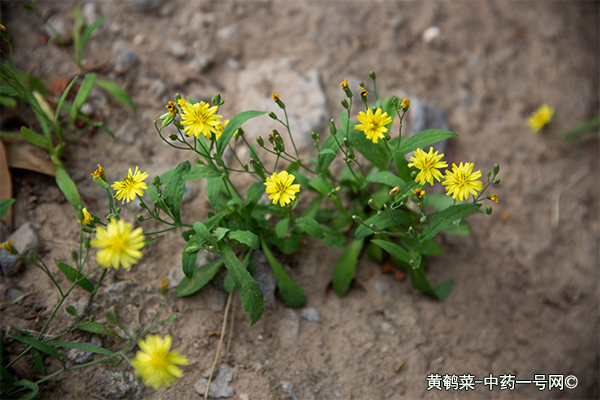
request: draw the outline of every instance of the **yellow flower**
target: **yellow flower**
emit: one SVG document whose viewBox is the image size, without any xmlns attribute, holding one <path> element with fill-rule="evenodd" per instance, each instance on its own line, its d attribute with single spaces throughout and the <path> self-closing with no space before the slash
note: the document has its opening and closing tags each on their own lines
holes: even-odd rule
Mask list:
<svg viewBox="0 0 600 400">
<path fill-rule="evenodd" d="M 266 187 L 266 193 L 270 193 L 268 198 L 273 200 L 273 204 L 279 202 L 282 207 L 286 205 L 296 198 L 295 194 L 300 191 L 300 184 L 292 184 L 296 176 L 290 174 L 286 171 L 283 171 L 277 175 L 276 171 L 271 177 L 267 177 L 264 184 Z"/>
<path fill-rule="evenodd" d="M 279 95 L 277 94 L 272 94 L 272 98 L 274 102 L 278 102 L 280 99 L 279 100 Z"/>
<path fill-rule="evenodd" d="M 424 194 L 425 194 L 425 190 L 421 189 L 413 189 L 412 191 L 415 196 L 420 199 L 421 199 Z"/>
<path fill-rule="evenodd" d="M 104 172 L 104 171 L 103 167 L 99 164 L 98 165 L 98 169 L 90 175 L 94 176 L 93 177 L 98 179 L 102 179 Z"/>
<path fill-rule="evenodd" d="M 385 136 L 384 134 L 389 130 L 384 126 L 392 122 L 392 118 L 385 112 L 382 113 L 382 109 L 378 108 L 374 114 L 371 108 L 368 108 L 366 115 L 364 112 L 360 112 L 356 119 L 363 124 L 356 126 L 356 129 L 363 131 L 368 139 L 375 143 L 377 143 L 379 139 L 383 139 Z"/>
<path fill-rule="evenodd" d="M 169 101 L 167 105 L 165 106 L 171 115 L 173 116 L 178 113 L 178 110 L 176 106 L 176 103 L 172 101 Z"/>
<path fill-rule="evenodd" d="M 498 199 L 496 195 L 494 194 L 490 196 L 489 195 L 489 199 L 495 202 L 496 203 L 498 203 Z"/>
<path fill-rule="evenodd" d="M 405 111 L 408 110 L 410 104 L 410 100 L 407 99 L 403 97 L 402 100 L 401 104 L 401 108 Z"/>
<path fill-rule="evenodd" d="M 137 259 L 143 257 L 140 249 L 144 247 L 144 236 L 142 233 L 142 228 L 138 228 L 131 232 L 131 224 L 112 218 L 106 229 L 99 226 L 96 230 L 96 239 L 92 240 L 91 245 L 100 249 L 96 257 L 97 262 L 106 268 L 110 268 L 111 264 L 116 270 L 122 265 L 124 269 L 129 269 L 131 265 L 137 263 Z"/>
<path fill-rule="evenodd" d="M 136 195 L 143 196 L 143 189 L 147 189 L 147 184 L 143 182 L 148 176 L 148 172 L 140 172 L 138 167 L 136 165 L 135 173 L 132 174 L 132 172 L 130 168 L 127 176 L 123 176 L 121 181 L 115 182 L 111 187 L 115 190 L 117 190 L 116 197 L 117 200 L 122 200 L 122 205 L 125 201 L 129 202 L 135 199 Z"/>
<path fill-rule="evenodd" d="M 343 82 L 339 85 L 345 90 L 346 89 L 348 89 L 349 85 L 346 77 Z"/>
<path fill-rule="evenodd" d="M 543 104 L 529 117 L 527 123 L 533 133 L 535 134 L 551 121 L 555 111 L 554 109 L 546 104 Z"/>
<path fill-rule="evenodd" d="M 218 120 L 223 116 L 215 114 L 219 107 L 215 106 L 209 108 L 209 104 L 201 101 L 200 103 L 190 104 L 186 99 L 179 99 L 178 103 L 182 110 L 182 125 L 185 125 L 184 132 L 189 136 L 193 136 L 197 138 L 202 134 L 208 139 L 212 138 L 212 134 L 217 134 L 219 124 L 223 124 Z"/>
<path fill-rule="evenodd" d="M 88 212 L 86 208 L 84 208 L 82 209 L 83 215 L 83 220 L 78 220 L 78 222 L 86 226 L 90 226 L 93 224 L 94 220 L 94 219 L 90 213 Z"/>
<path fill-rule="evenodd" d="M 410 158 L 411 163 L 408 164 L 409 167 L 415 167 L 421 170 L 417 175 L 415 179 L 420 185 L 424 185 L 426 182 L 433 186 L 434 183 L 434 179 L 441 181 L 442 175 L 438 168 L 444 168 L 448 166 L 445 161 L 439 161 L 444 157 L 444 153 L 439 155 L 437 150 L 434 154 L 431 146 L 428 153 L 426 153 L 419 148 L 414 151 L 414 156 Z"/>
<path fill-rule="evenodd" d="M 225 120 L 222 124 L 219 120 L 219 124 L 217 127 L 216 139 L 220 139 L 219 138 L 222 134 L 223 133 L 225 128 L 228 124 L 231 121 L 229 120 Z M 234 133 L 234 137 L 237 137 L 239 134 L 239 129 L 237 129 Z"/>
<path fill-rule="evenodd" d="M 5 243 L 2 243 L 0 246 L 3 249 L 7 252 L 11 254 L 18 254 L 18 251 L 15 249 L 11 240 L 9 240 Z"/>
<path fill-rule="evenodd" d="M 361 87 L 360 96 L 362 97 L 366 97 L 368 92 L 367 91 L 364 87 Z"/>
<path fill-rule="evenodd" d="M 156 390 L 160 389 L 163 386 L 168 387 L 177 380 L 175 378 L 183 377 L 183 373 L 177 365 L 187 365 L 190 361 L 185 357 L 181 356 L 178 351 L 169 351 L 172 344 L 172 339 L 170 335 L 165 336 L 164 340 L 158 335 L 148 335 L 145 340 L 138 341 L 138 344 L 141 350 L 137 352 L 136 356 L 132 363 L 138 374 L 142 377 L 144 385 L 151 386 Z"/>
<path fill-rule="evenodd" d="M 451 196 L 453 199 L 461 201 L 469 198 L 470 194 L 476 195 L 482 188 L 482 181 L 476 180 L 482 176 L 480 171 L 472 172 L 474 165 L 473 163 L 467 163 L 463 164 L 462 161 L 459 166 L 453 163 L 453 168 L 452 172 L 446 171 L 445 181 L 441 184 L 446 185 L 447 196 Z"/>
</svg>

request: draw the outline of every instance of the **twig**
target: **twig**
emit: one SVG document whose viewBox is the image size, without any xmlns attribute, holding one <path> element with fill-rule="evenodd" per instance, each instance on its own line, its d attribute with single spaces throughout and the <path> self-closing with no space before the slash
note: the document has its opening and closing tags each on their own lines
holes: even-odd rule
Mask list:
<svg viewBox="0 0 600 400">
<path fill-rule="evenodd" d="M 225 331 L 227 318 L 233 292 L 232 289 L 229 294 L 228 299 L 226 306 L 222 329 L 221 331 L 221 335 L 218 346 L 217 351 L 207 384 L 204 399 L 208 399 L 209 390 L 210 386 L 211 379 L 218 361 Z"/>
<path fill-rule="evenodd" d="M 230 329 L 228 340 L 228 344 L 227 345 L 225 354 L 228 355 L 233 334 L 234 323 L 235 313 L 235 302 L 233 302 L 231 306 L 232 310 L 231 324 Z M 230 291 L 234 291 L 237 288 L 233 287 Z"/>
<path fill-rule="evenodd" d="M 590 171 L 589 165 L 585 165 L 568 179 L 565 186 L 564 186 L 559 190 L 555 191 L 552 196 L 551 222 L 551 226 L 555 228 L 559 226 L 560 212 L 560 198 L 563 190 L 567 190 L 574 186 L 586 176 L 587 176 Z"/>
</svg>

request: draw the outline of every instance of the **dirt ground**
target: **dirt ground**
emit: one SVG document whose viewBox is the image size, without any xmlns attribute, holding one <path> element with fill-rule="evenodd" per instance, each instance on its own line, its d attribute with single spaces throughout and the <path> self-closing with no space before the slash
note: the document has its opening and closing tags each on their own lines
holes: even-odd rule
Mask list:
<svg viewBox="0 0 600 400">
<path fill-rule="evenodd" d="M 137 165 L 152 176 L 174 167 L 189 155 L 176 152 L 161 141 L 151 125 L 176 92 L 208 100 L 218 91 L 226 101 L 222 111 L 230 117 L 243 110 L 259 108 L 272 92 L 294 91 L 294 82 L 282 89 L 267 80 L 255 97 L 244 91 L 244 73 L 286 58 L 301 76 L 316 68 L 326 97 L 326 119 L 339 114 L 340 82 L 348 76 L 367 81 L 369 69 L 377 72 L 380 93 L 403 93 L 443 109 L 452 130 L 460 135 L 446 149 L 450 162 L 471 161 L 484 172 L 499 162 L 502 183 L 494 189 L 499 201 L 490 217 L 470 216 L 473 232 L 469 237 L 446 237 L 441 242 L 447 254 L 428 260 L 428 277 L 435 284 L 454 278 L 454 289 L 446 301 L 440 303 L 412 289 L 408 280 L 398 281 L 365 256 L 357 266 L 357 277 L 373 274 L 341 299 L 325 291 L 339 252 L 308 240 L 295 258 L 285 260 L 289 273 L 306 291 L 309 307 L 319 310 L 322 322 L 309 322 L 277 300 L 275 309 L 267 309 L 256 326 L 246 327 L 247 317 L 237 309 L 229 364 L 234 376 L 230 383 L 235 399 L 553 398 L 599 398 L 599 148 L 597 139 L 575 151 L 562 140 L 567 130 L 599 114 L 599 9 L 597 1 L 513 2 L 291 2 L 281 1 L 215 2 L 138 0 L 123 2 L 38 2 L 43 13 L 66 19 L 76 4 L 107 19 L 92 38 L 85 56 L 88 65 L 108 61 L 101 75 L 126 87 L 138 107 L 137 115 L 110 99 L 96 106 L 118 138 L 113 146 L 101 132 L 71 143 L 64 160 L 90 211 L 103 214 L 107 203 L 89 175 L 101 162 L 111 181 Z M 51 399 L 125 398 L 144 399 L 197 399 L 194 386 L 209 372 L 219 339 L 206 334 L 221 329 L 225 293 L 217 284 L 187 298 L 172 298 L 166 310 L 180 314 L 180 323 L 156 329 L 161 334 L 171 333 L 175 347 L 192 361 L 177 384 L 157 392 L 136 383 L 127 367 L 104 365 L 67 374 L 43 385 L 41 397 Z M 43 261 L 54 267 L 52 259 L 69 260 L 69 250 L 76 247 L 79 229 L 72 207 L 66 202 L 50 177 L 14 168 L 14 228 L 29 221 L 41 240 Z M 113 309 L 127 323 L 148 319 L 158 302 L 154 289 L 178 262 L 184 242 L 175 233 L 146 248 L 142 261 L 127 273 L 109 273 L 97 301 L 99 321 L 103 320 L 101 309 Z M 13 38 L 17 66 L 41 77 L 45 84 L 76 74 L 74 64 L 56 47 L 38 43 L 43 31 L 39 20 L 16 2 L 2 2 L 2 18 Z M 59 299 L 42 273 L 28 265 L 18 275 L 0 278 L 3 301 L 11 288 L 36 293 L 2 311 L 2 330 L 39 329 Z M 514 374 L 517 380 L 533 380 L 535 375 L 575 375 L 579 381 L 576 389 L 540 390 L 534 384 L 518 384 L 514 391 L 477 385 L 474 391 L 428 390 L 427 376 L 431 373 L 484 376 Z M 558 109 L 551 126 L 532 136 L 525 122 L 529 114 L 544 102 Z M 183 211 L 189 221 L 203 220 L 207 209 L 204 189 L 200 183 Z M 136 55 L 137 63 L 116 73 L 118 61 L 127 51 Z M 127 282 L 121 298 L 114 298 L 105 288 L 117 282 Z M 73 321 L 61 310 L 51 333 Z M 422 35 L 430 26 L 439 26 L 440 34 L 427 42 Z M 123 211 L 132 223 L 138 211 L 133 203 Z M 86 301 L 83 293 L 77 292 L 71 302 Z M 41 309 L 39 319 L 24 318 Z"/>
</svg>

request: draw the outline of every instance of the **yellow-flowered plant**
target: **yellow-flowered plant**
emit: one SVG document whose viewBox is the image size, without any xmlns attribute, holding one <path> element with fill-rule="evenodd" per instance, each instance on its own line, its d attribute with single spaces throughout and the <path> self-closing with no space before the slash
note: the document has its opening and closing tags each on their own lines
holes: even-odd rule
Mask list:
<svg viewBox="0 0 600 400">
<path fill-rule="evenodd" d="M 136 196 L 143 196 L 143 190 L 147 189 L 147 184 L 143 182 L 148 176 L 147 172 L 143 172 L 139 171 L 139 167 L 136 166 L 135 172 L 133 174 L 130 167 L 127 176 L 123 176 L 121 180 L 115 182 L 112 186 L 113 189 L 117 191 L 116 196 L 116 200 L 122 200 L 122 205 L 126 201 L 128 203 L 136 198 Z"/>
<path fill-rule="evenodd" d="M 209 139 L 214 135 L 218 134 L 220 128 L 223 124 L 218 120 L 223 117 L 215 113 L 218 111 L 218 106 L 209 107 L 209 104 L 202 101 L 201 102 L 192 104 L 184 99 L 179 99 L 178 104 L 181 108 L 181 113 L 183 121 L 181 123 L 185 128 L 182 130 L 189 136 L 193 136 L 198 139 L 202 134 Z"/>
<path fill-rule="evenodd" d="M 433 154 L 433 147 L 430 147 L 428 154 L 419 148 L 414 151 L 414 156 L 410 158 L 411 163 L 408 164 L 409 167 L 415 167 L 420 170 L 415 179 L 420 185 L 424 185 L 425 183 L 429 183 L 429 185 L 434 185 L 434 180 L 440 181 L 442 177 L 442 173 L 438 169 L 448 167 L 447 162 L 440 161 L 444 156 L 444 154 L 438 155 L 438 150 Z"/>
<path fill-rule="evenodd" d="M 190 361 L 185 357 L 181 356 L 178 351 L 170 351 L 172 343 L 172 339 L 170 335 L 166 335 L 164 339 L 157 335 L 147 335 L 145 339 L 138 342 L 141 351 L 138 351 L 132 364 L 143 381 L 144 385 L 152 387 L 157 391 L 162 387 L 168 387 L 177 380 L 175 378 L 181 378 L 184 374 L 177 365 L 187 365 Z"/>
<path fill-rule="evenodd" d="M 100 249 L 97 253 L 97 262 L 106 268 L 113 267 L 118 270 L 120 266 L 127 270 L 141 258 L 142 254 L 140 250 L 144 247 L 144 237 L 142 228 L 138 228 L 132 231 L 131 224 L 126 223 L 122 220 L 111 219 L 106 229 L 102 227 L 97 227 L 96 232 L 96 239 L 91 241 L 91 245 Z"/>
<path fill-rule="evenodd" d="M 480 171 L 473 172 L 474 164 L 472 163 L 467 163 L 463 164 L 462 161 L 458 167 L 455 163 L 452 166 L 452 171 L 446 170 L 446 175 L 443 184 L 446 188 L 447 194 L 456 200 L 461 201 L 470 197 L 470 195 L 476 196 L 478 191 L 482 190 L 483 183 L 478 179 L 482 176 Z"/>
<path fill-rule="evenodd" d="M 553 108 L 546 104 L 542 104 L 536 111 L 534 111 L 528 119 L 527 123 L 530 129 L 534 134 L 538 132 L 545 126 L 550 122 L 555 112 Z"/>
<path fill-rule="evenodd" d="M 275 171 L 272 176 L 267 178 L 264 184 L 266 187 L 266 193 L 269 193 L 269 199 L 275 204 L 279 203 L 282 207 L 286 206 L 296 199 L 296 195 L 300 190 L 300 184 L 293 184 L 295 176 L 290 174 L 286 171 L 282 171 L 278 175 Z"/>
</svg>

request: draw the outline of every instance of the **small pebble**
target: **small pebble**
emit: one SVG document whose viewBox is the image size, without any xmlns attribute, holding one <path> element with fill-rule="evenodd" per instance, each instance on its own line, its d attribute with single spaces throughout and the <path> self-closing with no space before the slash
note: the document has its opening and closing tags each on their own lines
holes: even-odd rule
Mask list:
<svg viewBox="0 0 600 400">
<path fill-rule="evenodd" d="M 423 33 L 423 34 L 422 38 L 425 43 L 429 43 L 436 37 L 440 35 L 441 31 L 439 27 L 435 26 L 430 26 L 430 27 L 426 29 Z"/>
<path fill-rule="evenodd" d="M 263 341 L 263 336 L 262 335 L 258 335 L 258 340 Z"/>
<path fill-rule="evenodd" d="M 438 358 L 437 362 L 439 363 L 437 364 L 442 364 L 444 361 L 444 357 L 439 357 L 441 358 Z"/>
<path fill-rule="evenodd" d="M 341 387 L 335 387 L 332 392 L 335 397 L 341 397 L 343 393 L 343 391 Z"/>
<path fill-rule="evenodd" d="M 318 310 L 317 310 L 313 308 L 306 308 L 302 310 L 301 317 L 310 322 L 321 322 L 321 317 Z"/>
</svg>

